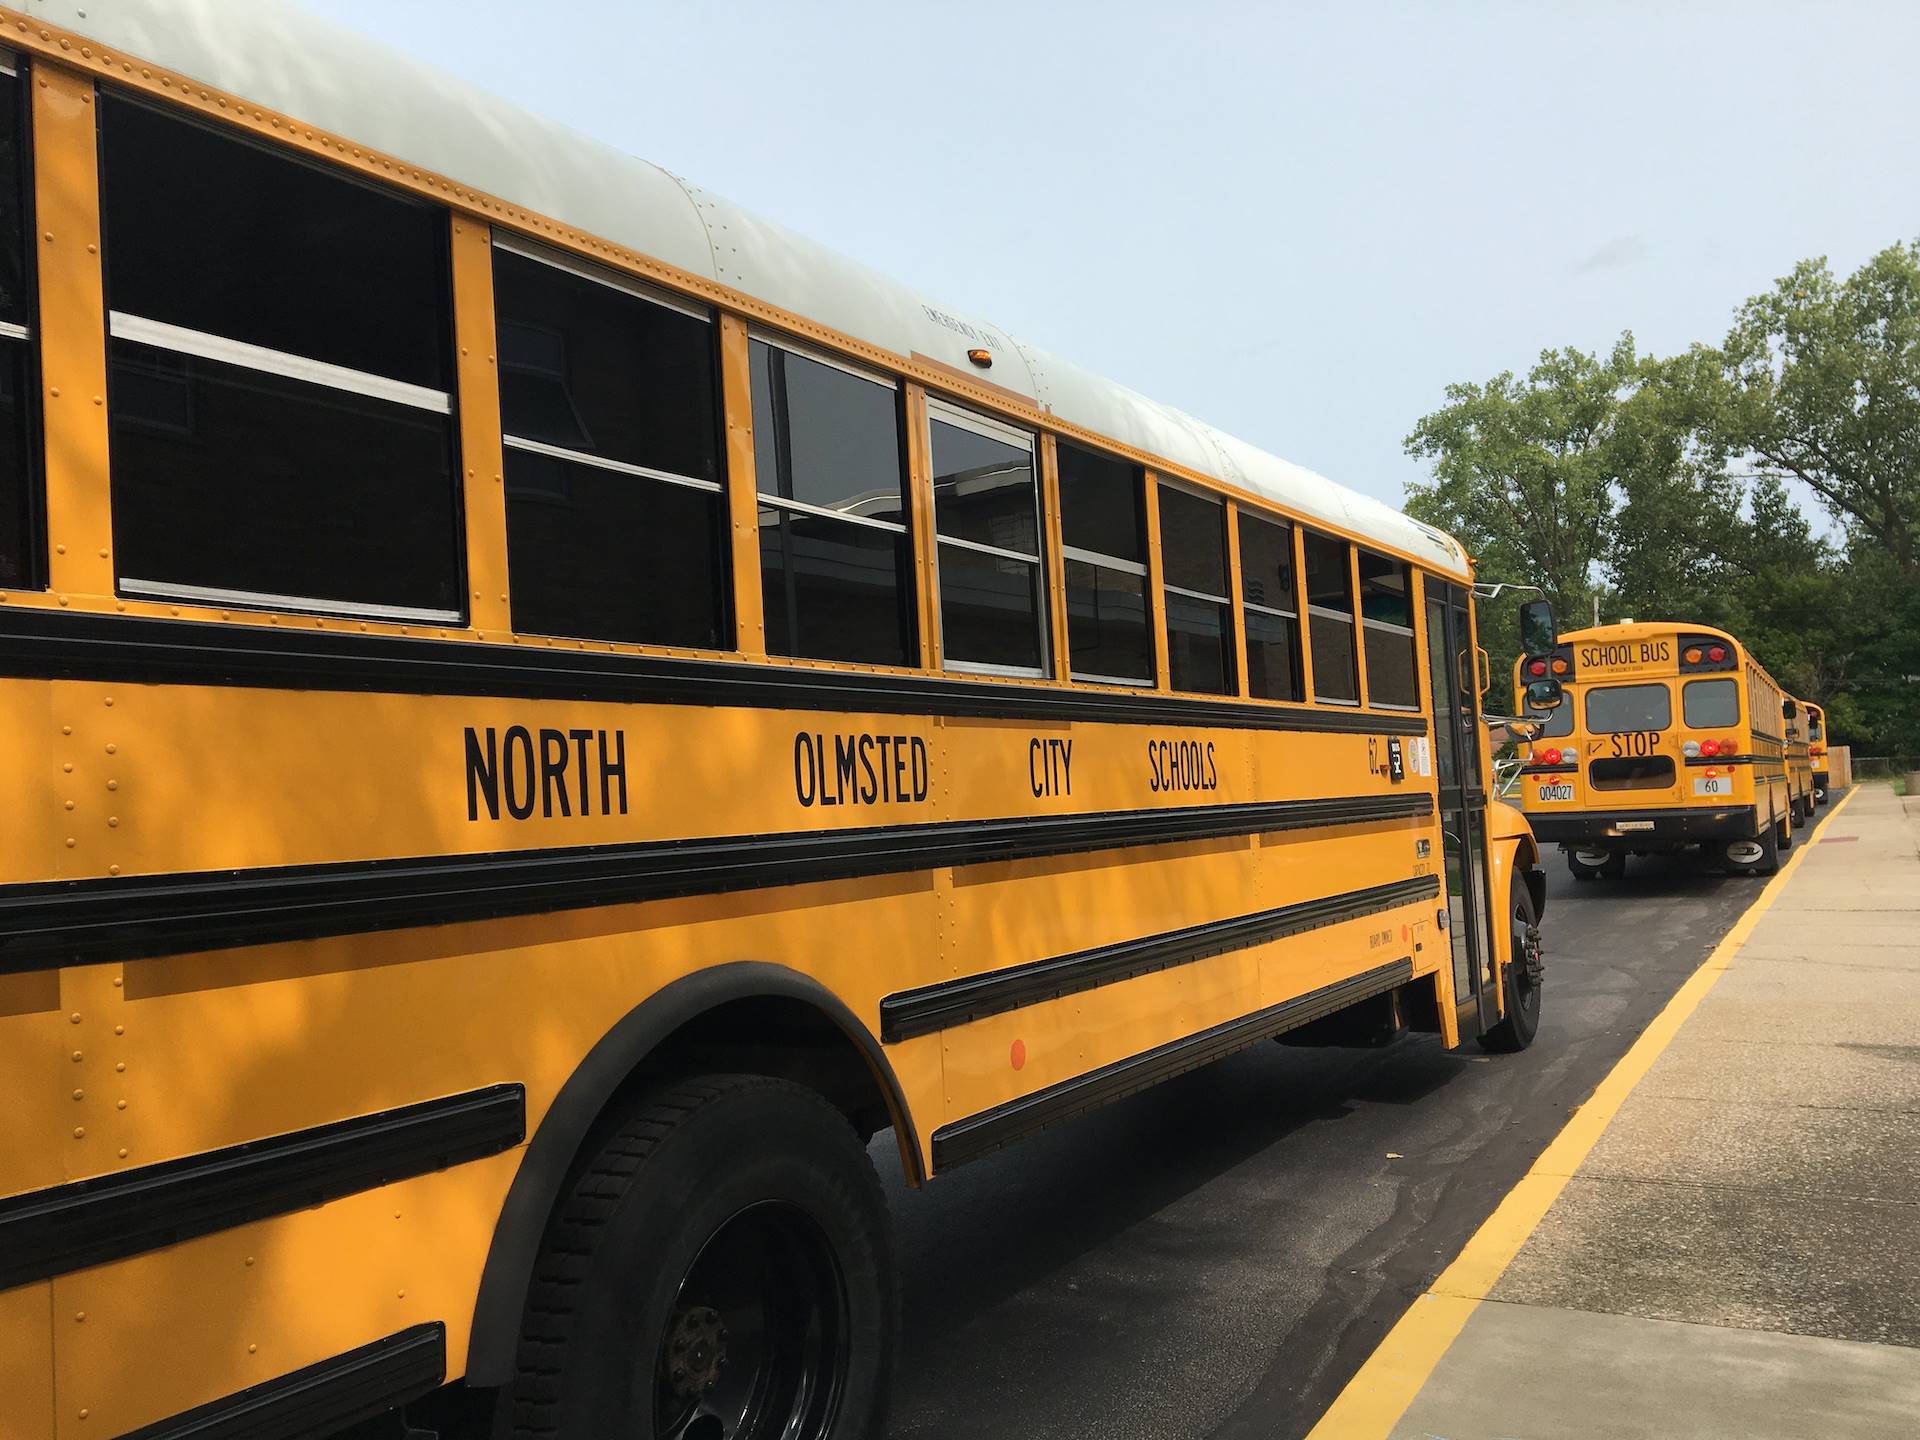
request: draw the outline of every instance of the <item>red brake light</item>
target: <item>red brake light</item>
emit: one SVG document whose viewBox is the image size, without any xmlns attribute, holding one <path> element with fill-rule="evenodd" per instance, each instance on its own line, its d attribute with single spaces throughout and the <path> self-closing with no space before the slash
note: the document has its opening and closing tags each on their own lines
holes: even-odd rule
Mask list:
<svg viewBox="0 0 1920 1440">
<path fill-rule="evenodd" d="M 1562 753 L 1558 748 L 1549 748 L 1541 753 L 1541 761 L 1546 764 L 1555 765 L 1561 763 Z"/>
<path fill-rule="evenodd" d="M 1719 742 L 1710 738 L 1700 742 L 1700 754 L 1704 757 L 1710 757 L 1719 753 Z"/>
<path fill-rule="evenodd" d="M 1708 648 L 1707 655 L 1709 661 L 1716 664 L 1726 660 L 1727 652 L 1723 646 L 1715 645 Z"/>
<path fill-rule="evenodd" d="M 1535 676 L 1545 676 L 1547 672 L 1547 662 L 1542 659 L 1535 659 L 1528 664 L 1528 672 Z"/>
</svg>

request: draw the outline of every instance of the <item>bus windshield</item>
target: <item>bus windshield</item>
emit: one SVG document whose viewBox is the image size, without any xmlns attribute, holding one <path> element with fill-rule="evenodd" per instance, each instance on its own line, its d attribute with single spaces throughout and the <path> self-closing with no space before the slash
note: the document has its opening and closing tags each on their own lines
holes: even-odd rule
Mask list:
<svg viewBox="0 0 1920 1440">
<path fill-rule="evenodd" d="M 1612 733 L 1666 729 L 1671 723 L 1671 694 L 1666 684 L 1653 683 L 1599 688 L 1588 691 L 1586 698 L 1586 728 L 1591 733 Z"/>
</svg>

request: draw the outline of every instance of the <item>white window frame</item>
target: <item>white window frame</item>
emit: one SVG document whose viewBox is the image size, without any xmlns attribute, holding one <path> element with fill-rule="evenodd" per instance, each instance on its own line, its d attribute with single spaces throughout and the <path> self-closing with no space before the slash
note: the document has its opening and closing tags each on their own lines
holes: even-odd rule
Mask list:
<svg viewBox="0 0 1920 1440">
<path fill-rule="evenodd" d="M 1037 554 L 1029 554 L 979 542 L 943 535 L 939 531 L 938 498 L 934 493 L 932 522 L 933 542 L 931 559 L 935 619 L 940 628 L 942 668 L 953 672 L 1028 678 L 1051 678 L 1054 670 L 1049 619 L 1051 592 L 1045 557 L 1045 530 L 1042 503 L 1038 436 L 931 395 L 927 396 L 927 455 L 932 456 L 932 423 L 938 421 L 1014 447 L 1025 449 L 1030 459 Z M 944 650 L 945 619 L 940 580 L 940 550 L 948 545 L 1028 565 L 1037 570 L 1039 605 L 1035 616 L 1040 664 L 1037 668 L 951 659 Z"/>
</svg>

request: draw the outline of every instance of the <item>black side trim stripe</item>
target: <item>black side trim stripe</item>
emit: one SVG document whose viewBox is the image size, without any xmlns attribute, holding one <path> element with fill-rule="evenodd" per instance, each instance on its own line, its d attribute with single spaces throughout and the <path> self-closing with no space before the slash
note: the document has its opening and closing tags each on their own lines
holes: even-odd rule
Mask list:
<svg viewBox="0 0 1920 1440">
<path fill-rule="evenodd" d="M 1438 878 L 1427 876 L 1385 884 L 1097 947 L 887 996 L 881 1003 L 882 1041 L 892 1043 L 1004 1012 L 1418 902 L 1438 895 Z"/>
<path fill-rule="evenodd" d="M 1324 1017 L 1357 1002 L 1392 989 L 1412 979 L 1412 961 L 1409 956 L 1285 1002 L 1221 1024 L 937 1129 L 932 1138 L 935 1171 L 972 1160 L 1037 1130 L 1061 1122 L 1264 1040 Z"/>
<path fill-rule="evenodd" d="M 524 1088 L 516 1083 L 501 1085 L 19 1195 L 0 1200 L 0 1290 L 169 1246 L 190 1238 L 285 1213 L 504 1151 L 525 1139 Z"/>
<path fill-rule="evenodd" d="M 319 630 L 7 608 L 0 611 L 0 676 L 109 682 L 581 700 L 862 713 L 912 714 L 1420 736 L 1428 732 L 1424 715 L 1359 713 L 1256 702 L 1012 685 L 986 680 L 814 670 L 737 660 L 698 660 Z"/>
<path fill-rule="evenodd" d="M 431 1392 L 446 1379 L 445 1326 L 437 1322 L 420 1325 L 124 1435 L 121 1440 L 300 1440 L 333 1434 Z"/>
<path fill-rule="evenodd" d="M 123 959 L 757 888 L 1030 858 L 1077 851 L 1158 845 L 1287 830 L 1419 818 L 1433 813 L 1432 794 L 1419 792 L 821 831 L 254 870 L 0 886 L 0 973 L 80 962 Z"/>
<path fill-rule="evenodd" d="M 1576 774 L 1579 768 L 1577 762 L 1566 762 L 1557 764 L 1546 764 L 1528 765 L 1521 767 L 1518 773 L 1524 776 L 1545 775 Z"/>
</svg>

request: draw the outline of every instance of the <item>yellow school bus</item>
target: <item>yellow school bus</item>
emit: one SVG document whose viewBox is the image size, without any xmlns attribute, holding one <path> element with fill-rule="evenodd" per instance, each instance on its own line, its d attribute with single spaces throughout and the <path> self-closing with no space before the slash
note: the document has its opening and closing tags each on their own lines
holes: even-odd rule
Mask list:
<svg viewBox="0 0 1920 1440">
<path fill-rule="evenodd" d="M 1786 753 L 1791 804 L 1795 823 L 1802 825 L 1810 823 L 1817 803 L 1817 790 L 1811 748 L 1811 719 L 1807 703 L 1795 697 L 1789 697 L 1785 722 Z"/>
<path fill-rule="evenodd" d="M 1539 855 L 1518 811 L 1492 802 L 1468 558 L 1450 538 L 844 261 L 669 175 L 262 0 L 0 7 L 0 232 L 0 809 L 0 1436 L 415 1434 L 855 1437 L 879 1430 L 895 1328 L 889 1229 L 868 1143 L 886 1133 L 911 1185 L 1167 1077 L 1269 1038 L 1368 1042 L 1410 1029 L 1512 1050 L 1533 1040 L 1541 999 Z"/>
<path fill-rule="evenodd" d="M 1538 840 L 1560 842 L 1573 876 L 1583 880 L 1624 875 L 1628 856 L 1696 848 L 1714 861 L 1745 872 L 1771 873 L 1812 808 L 1791 772 L 1799 707 L 1733 636 L 1711 627 L 1670 623 L 1627 623 L 1582 629 L 1559 637 L 1552 648 L 1521 656 L 1514 669 L 1516 692 L 1545 677 L 1560 680 L 1565 702 L 1541 718 L 1541 732 L 1525 747 L 1517 795 Z M 1806 741 L 1797 741 L 1803 767 Z"/>
<path fill-rule="evenodd" d="M 1824 709 L 1820 705 L 1802 700 L 1801 705 L 1806 714 L 1809 761 L 1814 803 L 1821 806 L 1827 802 L 1829 787 L 1829 768 Z"/>
</svg>

